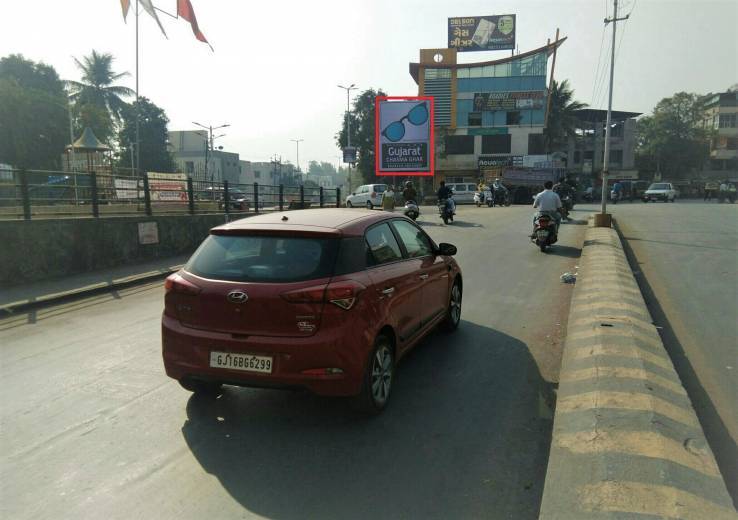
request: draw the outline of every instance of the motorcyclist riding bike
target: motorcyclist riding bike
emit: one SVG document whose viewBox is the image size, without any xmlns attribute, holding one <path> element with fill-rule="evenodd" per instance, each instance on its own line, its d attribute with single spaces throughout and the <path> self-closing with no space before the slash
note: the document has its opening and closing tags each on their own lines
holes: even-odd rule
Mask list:
<svg viewBox="0 0 738 520">
<path fill-rule="evenodd" d="M 556 228 L 557 234 L 561 221 L 561 213 L 562 203 L 558 194 L 553 191 L 553 181 L 546 181 L 544 185 L 544 190 L 535 196 L 533 207 L 538 209 L 538 213 L 534 214 L 534 224 L 537 217 L 542 214 L 548 215 L 554 219 L 556 223 Z"/>
<path fill-rule="evenodd" d="M 498 205 L 496 204 L 504 205 L 508 190 L 502 183 L 499 178 L 498 178 L 493 181 L 492 187 L 493 195 L 493 205 Z"/>
<path fill-rule="evenodd" d="M 552 191 L 557 194 L 562 202 L 562 207 L 561 211 L 562 217 L 568 220 L 568 216 L 569 212 L 573 207 L 572 198 L 573 195 L 571 186 L 565 182 L 559 182 L 553 186 Z"/>
<path fill-rule="evenodd" d="M 413 186 L 412 181 L 407 181 L 405 184 L 405 188 L 402 193 L 404 202 L 413 201 L 417 201 L 417 193 Z"/>
<path fill-rule="evenodd" d="M 448 210 L 451 215 L 455 214 L 455 203 L 452 197 L 454 191 L 445 185 L 445 181 L 441 181 L 439 189 L 437 193 L 437 197 L 439 202 L 444 201 Z"/>
</svg>

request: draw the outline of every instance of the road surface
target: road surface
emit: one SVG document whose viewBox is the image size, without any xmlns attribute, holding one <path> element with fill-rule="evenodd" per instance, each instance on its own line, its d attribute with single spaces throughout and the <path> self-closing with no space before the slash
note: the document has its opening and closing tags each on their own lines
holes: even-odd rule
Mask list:
<svg viewBox="0 0 738 520">
<path fill-rule="evenodd" d="M 46 309 L 0 321 L 0 373 L 4 386 L 0 399 L 0 465 L 0 517 L 17 519 L 244 518 L 302 519 L 307 518 L 494 518 L 537 519 L 550 442 L 552 385 L 557 379 L 564 328 L 572 286 L 560 283 L 559 276 L 576 265 L 585 225 L 563 226 L 561 244 L 544 255 L 526 239 L 532 221 L 530 208 L 461 208 L 455 225 L 444 227 L 433 208 L 423 208 L 422 224 L 437 241 L 456 243 L 466 283 L 461 327 L 454 335 L 433 334 L 402 363 L 389 408 L 380 417 L 368 418 L 352 412 L 345 400 L 321 398 L 299 393 L 228 387 L 219 399 L 195 398 L 164 375 L 161 361 L 159 324 L 163 293 L 161 281 Z"/>
<path fill-rule="evenodd" d="M 640 272 L 639 280 L 656 325 L 662 327 L 662 337 L 694 405 L 734 501 L 738 503 L 738 361 L 738 205 L 682 201 L 673 204 L 659 203 L 646 204 L 638 202 L 607 206 L 616 218 L 622 234 L 637 264 L 634 270 Z"/>
</svg>

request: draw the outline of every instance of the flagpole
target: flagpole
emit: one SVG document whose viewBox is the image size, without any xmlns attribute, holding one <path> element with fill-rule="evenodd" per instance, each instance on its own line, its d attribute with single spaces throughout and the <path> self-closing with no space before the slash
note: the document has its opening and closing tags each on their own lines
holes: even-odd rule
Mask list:
<svg viewBox="0 0 738 520">
<path fill-rule="evenodd" d="M 135 55 L 135 92 L 136 100 L 135 123 L 135 138 L 136 142 L 135 146 L 136 156 L 136 174 L 140 176 L 140 142 L 139 119 L 139 114 L 140 110 L 139 103 L 139 0 L 136 0 L 135 17 Z"/>
</svg>

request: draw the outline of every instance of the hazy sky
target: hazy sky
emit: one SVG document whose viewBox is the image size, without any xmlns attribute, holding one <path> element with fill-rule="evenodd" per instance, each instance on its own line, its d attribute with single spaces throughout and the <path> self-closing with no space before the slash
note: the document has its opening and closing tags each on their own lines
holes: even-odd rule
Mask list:
<svg viewBox="0 0 738 520">
<path fill-rule="evenodd" d="M 172 130 L 192 129 L 191 120 L 214 125 L 231 123 L 219 144 L 249 160 L 268 160 L 274 153 L 295 162 L 295 145 L 289 139 L 301 137 L 300 162 L 305 169 L 308 160 L 339 161 L 334 139 L 346 102 L 345 93 L 335 85 L 355 83 L 361 88 L 380 87 L 391 95 L 416 95 L 418 90 L 408 71 L 408 62 L 418 60 L 419 48 L 445 47 L 447 17 L 516 13 L 517 17 L 517 41 L 520 53 L 544 45 L 558 27 L 569 40 L 560 48 L 554 76 L 558 79 L 569 78 L 579 100 L 606 109 L 607 65 L 611 28 L 603 29 L 603 18 L 612 11 L 612 0 L 501 0 L 497 1 L 437 0 L 192 0 L 201 28 L 216 52 L 194 39 L 188 23 L 159 14 L 170 39 L 165 39 L 149 15 L 141 13 L 140 93 L 166 109 Z M 738 39 L 736 35 L 738 0 L 622 0 L 621 13 L 633 12 L 629 21 L 618 25 L 614 109 L 647 112 L 662 98 L 682 90 L 702 93 L 725 90 L 738 81 Z M 0 36 L 0 55 L 15 53 L 53 65 L 64 79 L 80 79 L 71 57 L 80 57 L 94 49 L 116 55 L 115 70 L 134 72 L 135 62 L 133 17 L 124 24 L 118 0 L 26 0 L 3 3 Z M 508 57 L 509 51 L 460 53 L 462 63 Z M 157 7 L 174 13 L 176 0 L 152 0 Z M 133 75 L 125 81 L 133 88 Z"/>
</svg>

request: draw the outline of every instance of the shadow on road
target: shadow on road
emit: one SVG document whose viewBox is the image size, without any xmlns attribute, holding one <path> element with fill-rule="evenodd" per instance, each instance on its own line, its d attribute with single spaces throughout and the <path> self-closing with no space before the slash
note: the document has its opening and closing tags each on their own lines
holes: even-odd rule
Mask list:
<svg viewBox="0 0 738 520">
<path fill-rule="evenodd" d="M 575 247 L 556 244 L 548 249 L 547 248 L 547 253 L 551 255 L 564 257 L 571 258 L 579 258 L 581 255 L 581 249 Z"/>
<path fill-rule="evenodd" d="M 714 454 L 728 490 L 733 500 L 734 506 L 738 508 L 738 448 L 721 418 L 708 393 L 704 388 L 682 345 L 676 335 L 651 286 L 645 276 L 639 275 L 636 279 L 655 324 L 661 327 L 661 337 L 679 376 L 691 400 L 705 434 L 707 440 Z M 624 250 L 633 271 L 639 271 L 637 258 L 628 241 L 635 240 L 621 235 Z"/>
<path fill-rule="evenodd" d="M 379 417 L 366 417 L 351 411 L 346 400 L 315 397 L 310 394 L 227 387 L 219 399 L 192 397 L 187 404 L 187 419 L 181 431 L 192 453 L 207 472 L 217 477 L 234 499 L 251 512 L 276 519 L 331 518 L 501 518 L 532 519 L 538 516 L 550 444 L 552 390 L 542 378 L 526 344 L 508 335 L 464 321 L 454 335 L 433 334 L 401 363 L 390 407 Z"/>
</svg>

